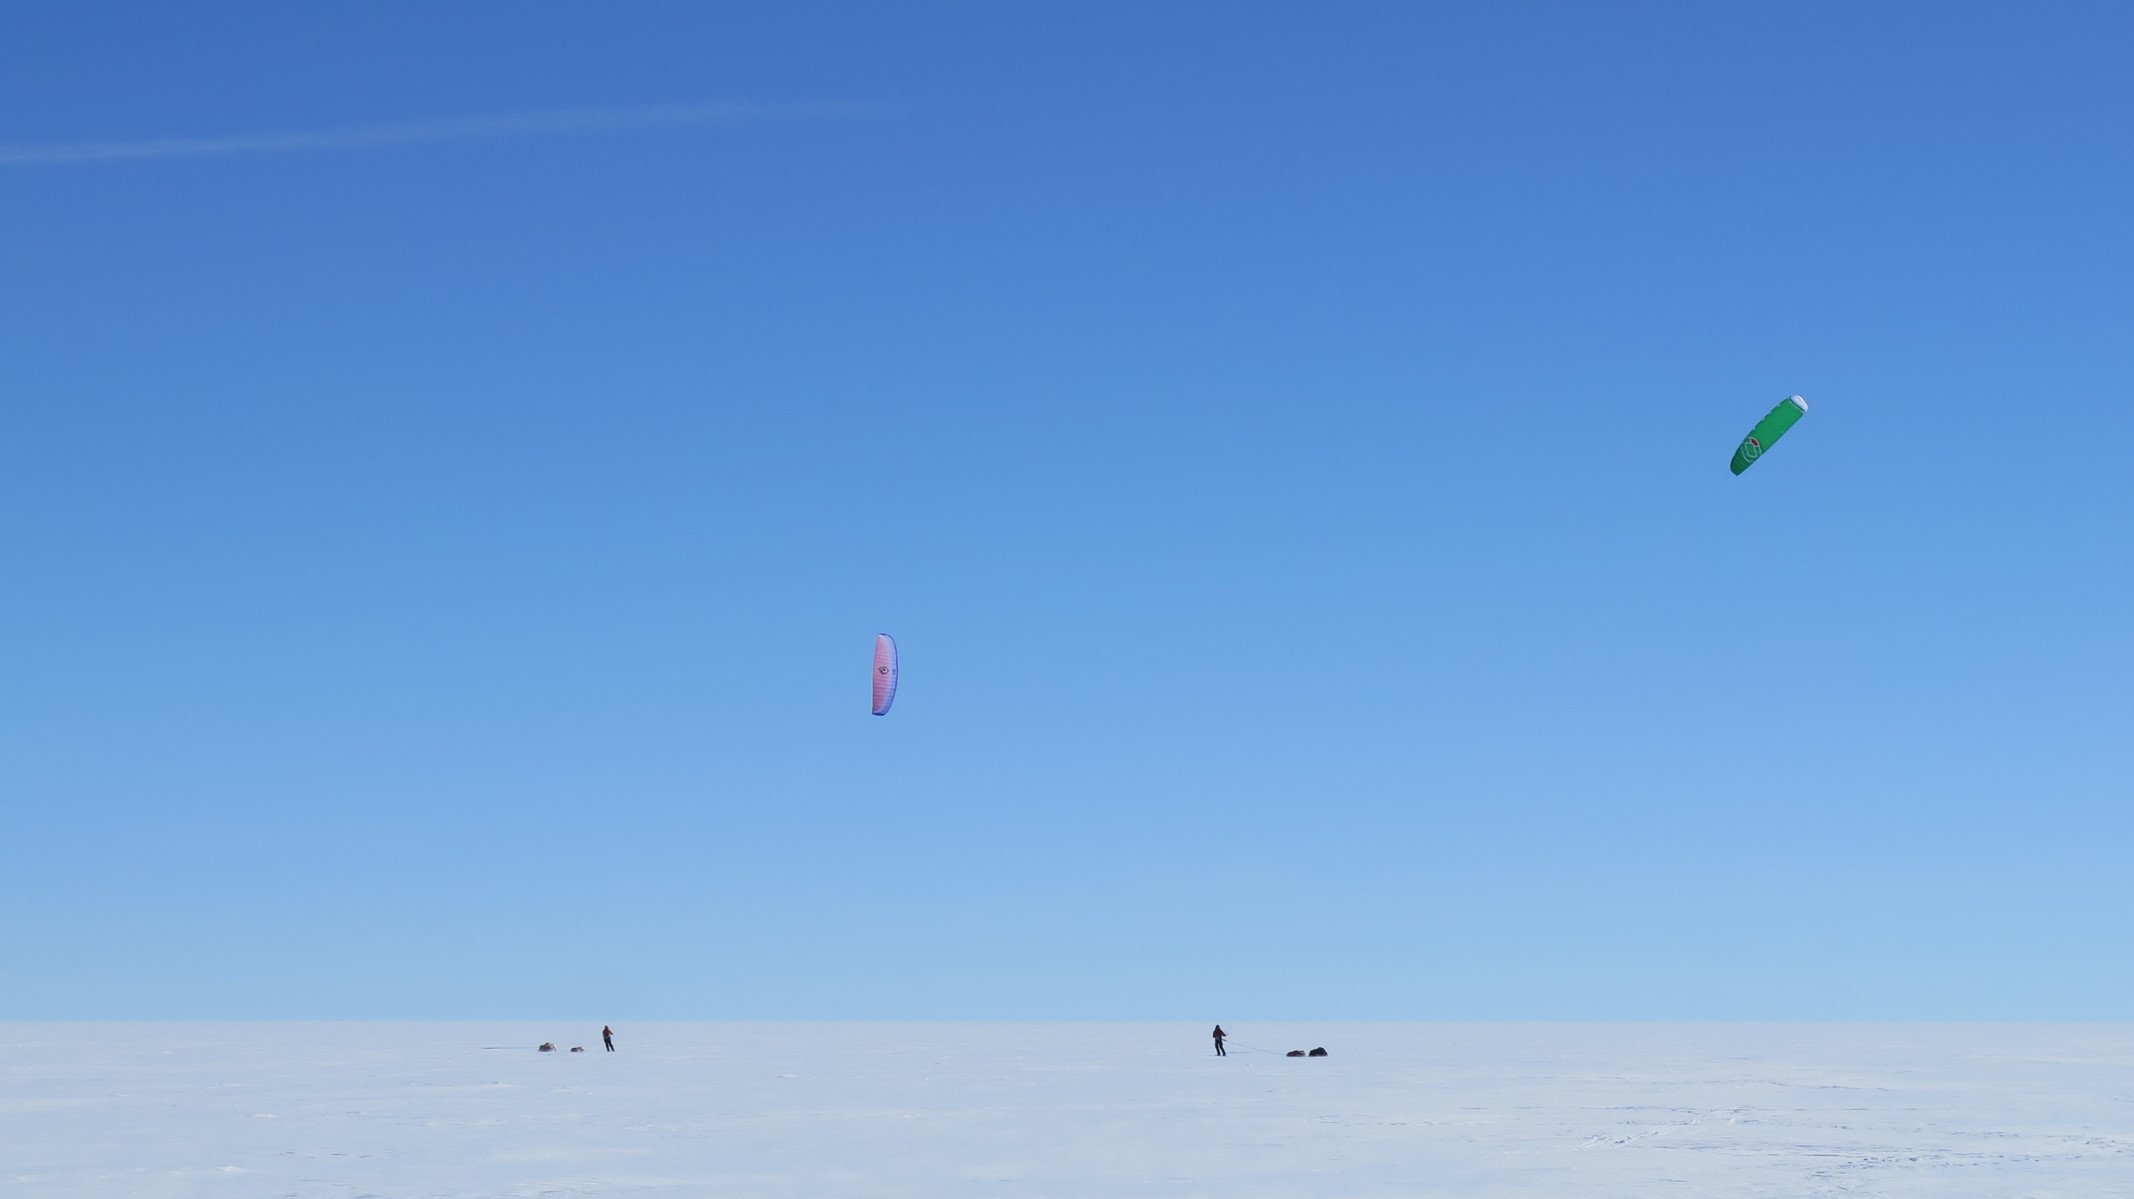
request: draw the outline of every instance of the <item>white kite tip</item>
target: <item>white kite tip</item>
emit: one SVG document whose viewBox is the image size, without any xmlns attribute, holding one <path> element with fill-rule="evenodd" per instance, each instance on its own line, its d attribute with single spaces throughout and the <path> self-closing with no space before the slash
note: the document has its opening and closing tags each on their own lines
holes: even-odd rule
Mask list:
<svg viewBox="0 0 2134 1199">
<path fill-rule="evenodd" d="M 1788 401 L 1797 406 L 1801 411 L 1805 412 L 1808 408 L 1808 404 L 1802 396 L 1798 395 L 1793 395 L 1788 397 Z"/>
</svg>

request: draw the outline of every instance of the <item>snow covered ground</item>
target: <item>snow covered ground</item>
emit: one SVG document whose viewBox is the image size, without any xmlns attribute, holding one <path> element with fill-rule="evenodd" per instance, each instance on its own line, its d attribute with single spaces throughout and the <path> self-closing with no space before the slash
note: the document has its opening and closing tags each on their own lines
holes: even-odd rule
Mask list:
<svg viewBox="0 0 2134 1199">
<path fill-rule="evenodd" d="M 622 1024 L 615 1055 L 600 1052 L 597 1022 L 538 1023 L 0 1024 L 0 1196 L 115 1197 L 768 1196 L 1075 1196 L 1560 1196 L 1580 1199 L 1749 1196 L 2134 1197 L 2134 1026 L 1231 1024 L 1241 1043 L 1227 1060 L 1210 1056 L 1205 1027 L 1143 1024 Z M 1263 1051 L 1324 1045 L 1329 1059 L 1290 1059 Z M 543 1039 L 589 1052 L 536 1054 Z"/>
</svg>

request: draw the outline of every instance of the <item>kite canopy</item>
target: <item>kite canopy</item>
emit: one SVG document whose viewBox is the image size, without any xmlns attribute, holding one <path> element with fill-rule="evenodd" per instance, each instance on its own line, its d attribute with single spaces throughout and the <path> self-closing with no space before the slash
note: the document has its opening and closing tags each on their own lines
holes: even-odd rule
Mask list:
<svg viewBox="0 0 2134 1199">
<path fill-rule="evenodd" d="M 1738 476 L 1752 464 L 1795 424 L 1808 408 L 1802 396 L 1794 395 L 1781 402 L 1756 424 L 1734 453 L 1730 466 L 1731 472 Z"/>
<path fill-rule="evenodd" d="M 883 716 L 888 713 L 895 697 L 898 679 L 897 649 L 893 639 L 886 633 L 877 635 L 874 653 L 872 685 L 872 715 Z"/>
</svg>

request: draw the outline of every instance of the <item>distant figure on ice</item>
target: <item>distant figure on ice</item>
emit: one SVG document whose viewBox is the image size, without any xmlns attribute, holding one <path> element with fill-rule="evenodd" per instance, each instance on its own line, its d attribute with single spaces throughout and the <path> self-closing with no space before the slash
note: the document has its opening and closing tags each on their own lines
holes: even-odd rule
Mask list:
<svg viewBox="0 0 2134 1199">
<path fill-rule="evenodd" d="M 610 1052 L 614 1051 L 613 1035 L 611 1027 L 603 1025 L 602 1036 L 606 1051 Z"/>
<path fill-rule="evenodd" d="M 1214 1048 L 1217 1056 L 1227 1056 L 1224 1044 L 1225 1039 L 1227 1035 L 1218 1024 L 1213 1031 Z"/>
</svg>

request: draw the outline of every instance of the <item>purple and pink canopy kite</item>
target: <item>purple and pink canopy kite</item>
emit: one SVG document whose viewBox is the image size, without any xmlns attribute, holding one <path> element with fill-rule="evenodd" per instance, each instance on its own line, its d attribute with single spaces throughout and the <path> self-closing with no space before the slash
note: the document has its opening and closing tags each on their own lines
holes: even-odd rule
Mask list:
<svg viewBox="0 0 2134 1199">
<path fill-rule="evenodd" d="M 898 679 L 897 649 L 893 639 L 886 633 L 878 635 L 875 644 L 872 685 L 872 714 L 879 717 L 887 714 L 895 698 Z"/>
</svg>

